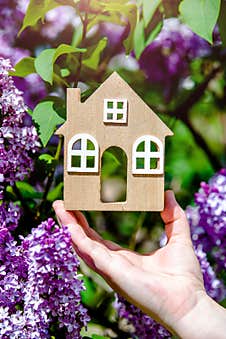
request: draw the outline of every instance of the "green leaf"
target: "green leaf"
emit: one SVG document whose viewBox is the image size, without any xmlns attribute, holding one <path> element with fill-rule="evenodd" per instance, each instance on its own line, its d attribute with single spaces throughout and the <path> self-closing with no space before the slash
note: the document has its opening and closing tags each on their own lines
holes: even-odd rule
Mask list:
<svg viewBox="0 0 226 339">
<path fill-rule="evenodd" d="M 86 51 L 86 49 L 82 49 L 74 47 L 69 45 L 64 44 L 60 44 L 56 49 L 52 48 L 50 49 L 46 49 L 40 53 L 38 57 L 35 60 L 35 68 L 37 72 L 41 77 L 44 80 L 48 82 L 52 85 L 53 81 L 53 74 L 54 76 L 53 68 L 54 64 L 58 57 L 64 54 L 74 53 L 79 52 L 81 53 Z"/>
<path fill-rule="evenodd" d="M 78 52 L 83 53 L 87 50 L 84 48 L 78 48 L 70 45 L 64 44 L 59 45 L 56 49 L 56 51 L 54 57 L 54 63 L 58 57 L 64 54 L 74 53 Z"/>
<path fill-rule="evenodd" d="M 82 39 L 83 31 L 83 26 L 81 23 L 79 26 L 75 28 L 72 39 L 72 41 L 71 45 L 75 47 L 77 47 L 80 43 Z"/>
<path fill-rule="evenodd" d="M 60 182 L 53 190 L 49 192 L 47 196 L 47 200 L 52 202 L 53 201 L 57 200 L 58 199 L 62 199 L 62 192 L 63 186 L 63 182 Z"/>
<path fill-rule="evenodd" d="M 40 75 L 42 79 L 52 84 L 53 74 L 53 61 L 56 49 L 47 49 L 43 51 L 42 51 L 39 55 L 35 60 L 35 66 L 36 72 Z"/>
<path fill-rule="evenodd" d="M 16 186 L 19 190 L 21 194 L 24 199 L 40 199 L 42 197 L 42 193 L 41 192 L 37 192 L 31 185 L 26 182 L 22 182 L 16 182 Z"/>
<path fill-rule="evenodd" d="M 46 146 L 55 129 L 57 125 L 61 124 L 66 120 L 59 116 L 54 106 L 54 102 L 52 101 L 43 101 L 36 106 L 33 112 L 33 114 L 32 118 L 39 126 L 39 136 L 41 140 L 44 147 Z"/>
<path fill-rule="evenodd" d="M 139 59 L 139 58 L 145 47 L 145 37 L 144 28 L 144 24 L 143 20 L 140 20 L 137 24 L 134 33 L 134 49 L 136 58 Z"/>
<path fill-rule="evenodd" d="M 152 18 L 154 14 L 161 2 L 161 0 L 151 0 L 153 1 L 147 0 L 143 0 L 143 15 L 145 28 L 147 27 Z"/>
<path fill-rule="evenodd" d="M 35 26 L 39 20 L 40 19 L 44 19 L 46 12 L 61 5 L 59 2 L 52 0 L 30 0 L 25 16 L 23 22 L 22 26 L 18 34 L 20 35 L 24 29 L 30 26 Z"/>
<path fill-rule="evenodd" d="M 66 77 L 70 75 L 70 70 L 66 68 L 64 68 L 60 70 L 60 73 L 62 77 Z"/>
<path fill-rule="evenodd" d="M 137 21 L 137 15 L 138 11 L 136 5 L 132 4 L 127 4 L 129 5 L 124 6 L 124 10 L 123 14 L 124 14 L 127 16 L 130 27 L 130 31 L 128 36 L 126 40 L 125 39 L 124 44 L 126 51 L 127 56 L 132 50 L 133 48 L 133 37 Z"/>
<path fill-rule="evenodd" d="M 88 67 L 94 70 L 96 70 L 97 69 L 99 64 L 100 58 L 102 52 L 105 48 L 107 44 L 107 38 L 105 37 L 99 41 L 97 45 L 97 46 L 93 52 L 90 57 L 84 60 L 83 59 L 83 64 Z"/>
<path fill-rule="evenodd" d="M 164 22 L 160 21 L 151 32 L 146 42 L 145 41 L 145 46 L 148 46 L 157 36 L 160 32 L 162 28 L 163 24 L 163 23 Z"/>
<path fill-rule="evenodd" d="M 97 295 L 97 291 L 95 283 L 89 278 L 85 276 L 82 276 L 82 280 L 83 280 L 85 286 L 85 290 L 81 292 L 82 302 L 86 305 L 91 306 L 89 307 L 94 307 L 98 301 Z"/>
<path fill-rule="evenodd" d="M 220 9 L 220 5 L 221 1 L 219 0 L 183 0 L 180 4 L 179 9 L 183 22 L 189 26 L 194 32 L 211 43 L 213 41 L 212 37 L 212 33 L 218 18 Z"/>
<path fill-rule="evenodd" d="M 105 336 L 94 334 L 92 335 L 92 339 L 110 339 L 110 338 Z"/>
<path fill-rule="evenodd" d="M 34 65 L 34 61 L 35 59 L 31 57 L 25 57 L 17 63 L 14 67 L 15 71 L 10 72 L 10 75 L 15 76 L 21 77 L 25 77 L 30 74 L 35 73 L 36 73 L 36 71 Z"/>
<path fill-rule="evenodd" d="M 41 154 L 39 157 L 39 159 L 44 161 L 48 164 L 50 164 L 54 161 L 54 157 L 48 154 Z"/>
<path fill-rule="evenodd" d="M 101 14 L 97 15 L 91 19 L 87 27 L 87 31 L 88 31 L 94 26 L 101 22 L 109 22 L 114 23 L 119 25 L 123 25 L 122 24 L 121 18 L 116 11 L 114 12 L 110 11 L 105 13 L 108 15 L 105 15 Z"/>
<path fill-rule="evenodd" d="M 62 99 L 62 98 L 55 96 L 47 96 L 46 98 L 42 100 L 43 102 L 46 101 L 52 101 L 53 103 L 53 107 L 57 114 L 65 120 L 66 120 L 66 105 L 65 100 Z"/>
<path fill-rule="evenodd" d="M 226 45 L 226 31 L 225 27 L 226 19 L 226 3 L 225 1 L 221 1 L 220 16 L 219 14 L 218 22 L 220 33 L 221 38 L 224 48 Z"/>
</svg>

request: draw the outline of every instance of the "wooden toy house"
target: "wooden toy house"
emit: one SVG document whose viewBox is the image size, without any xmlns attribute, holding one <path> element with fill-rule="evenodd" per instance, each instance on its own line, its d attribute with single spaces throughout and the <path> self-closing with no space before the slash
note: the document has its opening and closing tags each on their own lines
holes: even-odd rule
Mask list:
<svg viewBox="0 0 226 339">
<path fill-rule="evenodd" d="M 94 210 L 117 211 L 161 211 L 164 207 L 164 159 L 165 137 L 174 134 L 115 71 L 83 104 L 80 100 L 80 88 L 68 88 L 67 93 L 67 120 L 57 131 L 57 135 L 64 135 L 64 202 L 66 210 Z M 123 150 L 127 157 L 127 183 L 126 200 L 118 202 L 106 202 L 101 200 L 101 160 L 104 152 L 111 146 L 115 146 Z"/>
</svg>

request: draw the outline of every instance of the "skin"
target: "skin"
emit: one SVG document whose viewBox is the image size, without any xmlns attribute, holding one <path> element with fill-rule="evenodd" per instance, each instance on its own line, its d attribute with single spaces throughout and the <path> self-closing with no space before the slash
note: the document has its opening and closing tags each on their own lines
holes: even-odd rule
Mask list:
<svg viewBox="0 0 226 339">
<path fill-rule="evenodd" d="M 182 338 L 202 339 L 220 339 L 226 338 L 226 311 L 206 295 L 203 280 L 199 264 L 193 249 L 190 234 L 190 229 L 185 214 L 176 201 L 172 191 L 165 191 L 165 210 L 160 214 L 165 224 L 165 230 L 168 240 L 165 246 L 153 252 L 142 255 L 123 248 L 116 244 L 101 238 L 94 230 L 90 228 L 83 214 L 79 211 L 69 212 L 64 209 L 63 201 L 55 201 L 53 205 L 60 224 L 66 225 L 71 233 L 73 245 L 77 253 L 89 266 L 103 277 L 113 289 L 153 318 L 165 326 L 168 330 Z"/>
</svg>

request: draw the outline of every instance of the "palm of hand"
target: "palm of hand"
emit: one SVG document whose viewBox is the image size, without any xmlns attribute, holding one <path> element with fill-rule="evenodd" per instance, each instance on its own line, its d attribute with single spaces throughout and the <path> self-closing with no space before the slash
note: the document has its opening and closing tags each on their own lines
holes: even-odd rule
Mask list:
<svg viewBox="0 0 226 339">
<path fill-rule="evenodd" d="M 122 286 L 118 286 L 119 291 L 124 296 L 124 289 L 128 292 L 126 296 L 131 302 L 139 307 L 146 313 L 151 314 L 155 319 L 159 320 L 161 314 L 161 322 L 170 323 L 170 319 L 174 318 L 173 322 L 179 319 L 193 307 L 196 302 L 194 298 L 197 292 L 204 292 L 203 281 L 202 276 L 198 262 L 191 245 L 189 241 L 183 243 L 174 241 L 170 241 L 167 245 L 160 249 L 148 255 L 140 255 L 123 250 L 118 252 L 117 256 L 123 256 L 123 258 L 117 258 L 118 266 L 122 268 L 122 260 L 127 261 L 123 269 L 128 271 L 128 280 L 123 284 L 127 287 Z M 162 314 L 164 314 L 165 319 L 162 322 Z"/>
<path fill-rule="evenodd" d="M 66 212 L 62 202 L 55 202 L 54 207 L 60 223 L 68 226 L 72 236 L 73 245 L 76 251 L 89 266 L 102 275 L 111 286 L 124 297 L 163 324 L 166 324 L 169 329 L 191 309 L 196 304 L 199 293 L 204 293 L 204 289 L 201 271 L 191 243 L 189 227 L 184 213 L 174 199 L 171 192 L 167 192 L 166 197 L 165 209 L 162 213 L 162 217 L 166 225 L 165 228 L 168 241 L 167 245 L 152 253 L 143 255 L 122 248 L 116 244 L 102 239 L 94 230 L 90 228 L 84 216 L 79 212 Z"/>
</svg>

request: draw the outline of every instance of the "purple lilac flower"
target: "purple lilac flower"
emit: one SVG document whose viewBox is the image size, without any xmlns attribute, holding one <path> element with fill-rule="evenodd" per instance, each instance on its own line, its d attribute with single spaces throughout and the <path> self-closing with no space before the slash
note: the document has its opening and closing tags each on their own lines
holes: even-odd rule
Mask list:
<svg viewBox="0 0 226 339">
<path fill-rule="evenodd" d="M 0 15 L 1 19 L 0 24 L 0 37 L 2 38 L 10 44 L 13 44 L 19 29 L 24 16 L 24 14 L 22 11 L 20 4 L 21 0 L 17 1 L 18 0 L 11 0 L 9 4 L 9 0 L 1 0 L 0 5 Z"/>
<path fill-rule="evenodd" d="M 215 273 L 213 269 L 207 259 L 207 254 L 200 248 L 195 248 L 195 253 L 199 261 L 201 269 L 203 275 L 204 283 L 205 288 L 209 296 L 216 300 L 217 301 L 221 301 L 226 295 L 226 290 L 224 286 L 221 281 L 217 278 Z"/>
<path fill-rule="evenodd" d="M 140 309 L 126 301 L 123 297 L 117 295 L 116 300 L 114 304 L 115 309 L 117 310 L 120 318 L 127 319 L 128 323 L 134 327 L 132 335 L 132 338 L 147 339 L 154 338 L 158 339 L 163 338 L 171 338 L 171 334 L 162 326 L 155 321 L 149 316 L 143 313 Z"/>
<path fill-rule="evenodd" d="M 34 74 L 30 74 L 24 78 L 14 77 L 14 81 L 15 85 L 19 90 L 23 91 L 23 97 L 26 104 L 30 109 L 33 109 L 46 95 L 47 94 L 45 86 L 42 80 L 38 74 L 32 73 Z"/>
<path fill-rule="evenodd" d="M 14 82 L 17 88 L 23 92 L 24 101 L 29 108 L 33 109 L 40 100 L 46 96 L 46 89 L 44 83 L 41 79 L 39 75 L 34 73 L 29 75 L 25 78 L 14 77 Z M 0 36 L 0 57 L 6 59 L 10 59 L 12 66 L 16 65 L 20 60 L 30 55 L 30 52 L 27 50 L 13 46 L 9 46 L 8 41 L 4 41 Z"/>
<path fill-rule="evenodd" d="M 200 267 L 203 275 L 204 285 L 205 288 L 208 295 L 217 301 L 221 301 L 225 296 L 226 290 L 222 281 L 217 278 L 216 274 L 208 261 L 206 252 L 203 251 L 202 247 L 198 246 L 196 248 L 195 244 L 194 247 L 195 253 L 199 261 Z M 164 232 L 161 236 L 160 241 L 160 247 L 165 246 L 167 242 L 167 238 L 165 233 Z"/>
<path fill-rule="evenodd" d="M 87 325 L 89 318 L 87 311 L 81 303 L 80 291 L 84 290 L 84 285 L 77 272 L 79 264 L 77 257 L 73 253 L 70 234 L 66 227 L 60 228 L 52 219 L 48 219 L 36 228 L 25 238 L 21 237 L 21 245 L 17 245 L 12 236 L 7 228 L 0 228 L 0 261 L 1 265 L 0 274 L 0 336 L 3 338 L 13 338 L 17 339 L 21 338 L 32 339 L 41 338 L 43 339 L 50 338 L 50 327 L 53 322 L 61 328 L 65 329 L 67 339 L 74 339 L 81 338 L 80 333 L 81 328 Z"/>
<path fill-rule="evenodd" d="M 40 31 L 43 37 L 46 37 L 51 40 L 56 39 L 58 35 L 64 31 L 69 24 L 73 27 L 77 27 L 80 22 L 79 16 L 76 15 L 75 11 L 72 7 L 68 6 L 60 6 L 46 13 L 45 22 L 46 23 L 42 26 Z"/>
<path fill-rule="evenodd" d="M 145 48 L 139 60 L 140 67 L 144 72 L 151 83 L 159 86 L 163 89 L 166 100 L 169 100 L 172 96 L 177 88 L 181 80 L 188 76 L 189 72 L 189 63 L 195 58 L 207 55 L 210 51 L 210 46 L 206 41 L 194 33 L 185 25 L 180 23 L 178 19 L 175 18 L 165 19 L 161 32 L 153 42 Z"/>
<path fill-rule="evenodd" d="M 28 293 L 25 297 L 25 310 L 28 308 L 40 310 L 45 310 L 53 317 L 57 317 L 59 323 L 59 327 L 66 327 L 68 333 L 67 338 L 80 338 L 80 331 L 82 326 L 86 325 L 89 320 L 86 310 L 81 303 L 80 293 L 84 288 L 83 283 L 76 274 L 79 265 L 79 261 L 72 251 L 71 242 L 71 237 L 67 229 L 57 227 L 52 219 L 48 219 L 48 221 L 44 222 L 36 228 L 32 230 L 31 234 L 25 239 L 22 244 L 28 259 L 28 277 L 29 285 L 27 289 Z M 37 295 L 37 302 L 33 299 L 33 295 Z"/>
<path fill-rule="evenodd" d="M 3 0 L 0 4 L 0 15 L 1 19 L 0 24 L 0 57 L 6 59 L 10 59 L 11 63 L 13 66 L 21 60 L 21 59 L 30 55 L 30 51 L 26 49 L 17 46 L 16 43 L 17 35 L 22 24 L 26 9 L 29 2 L 28 0 L 14 0 L 9 2 Z M 37 95 L 40 101 L 46 95 L 46 91 L 44 83 L 41 79 L 37 74 L 33 74 L 25 78 L 17 79 L 16 84 L 17 88 L 25 92 L 24 98 L 25 102 L 30 108 L 34 108 L 38 101 Z"/>
<path fill-rule="evenodd" d="M 188 219 L 190 223 L 193 243 L 196 248 L 200 248 L 205 252 L 211 255 L 211 256 L 215 261 L 217 271 L 226 270 L 226 169 L 223 169 L 210 179 L 208 184 L 203 182 L 199 191 L 195 196 L 196 207 L 188 207 L 186 211 Z"/>
<path fill-rule="evenodd" d="M 18 247 L 16 242 L 13 238 L 8 228 L 1 224 L 0 225 L 0 288 L 0 307 L 6 307 L 11 312 L 16 312 L 16 305 L 22 301 L 24 293 L 23 287 L 24 283 L 23 284 L 24 280 L 27 276 L 27 265 L 24 257 L 21 251 L 20 247 Z"/>
<path fill-rule="evenodd" d="M 0 206 L 0 228 L 6 228 L 10 231 L 11 231 L 15 230 L 18 224 L 21 214 L 20 208 L 12 203 L 11 201 L 8 205 L 8 207 L 6 203 L 2 203 Z"/>
<path fill-rule="evenodd" d="M 108 55 L 114 56 L 115 55 L 124 52 L 125 49 L 123 45 L 123 41 L 128 35 L 129 31 L 127 26 L 124 26 L 116 24 L 109 22 L 102 22 L 101 24 L 100 22 L 99 30 L 102 37 L 107 37 L 108 41 L 107 47 L 107 51 Z"/>
<path fill-rule="evenodd" d="M 1 114 L 0 129 L 0 156 L 1 160 L 0 165 L 0 182 L 1 198 L 3 195 L 3 189 L 6 184 L 12 185 L 19 180 L 23 180 L 25 176 L 29 174 L 33 167 L 33 161 L 29 153 L 34 153 L 39 145 L 38 138 L 35 128 L 33 126 L 29 127 L 22 124 L 26 113 L 26 107 L 22 97 L 22 93 L 16 88 L 12 79 L 7 73 L 12 70 L 10 62 L 11 61 L 0 58 L 0 110 Z"/>
</svg>

